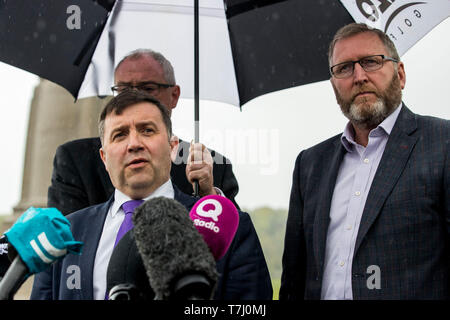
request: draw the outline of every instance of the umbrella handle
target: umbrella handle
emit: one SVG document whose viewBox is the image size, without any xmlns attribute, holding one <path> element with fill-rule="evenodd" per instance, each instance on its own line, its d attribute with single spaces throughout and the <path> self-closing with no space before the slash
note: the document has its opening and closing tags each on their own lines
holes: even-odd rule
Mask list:
<svg viewBox="0 0 450 320">
<path fill-rule="evenodd" d="M 199 184 L 197 180 L 194 180 L 194 194 L 192 194 L 196 197 L 199 197 Z"/>
</svg>

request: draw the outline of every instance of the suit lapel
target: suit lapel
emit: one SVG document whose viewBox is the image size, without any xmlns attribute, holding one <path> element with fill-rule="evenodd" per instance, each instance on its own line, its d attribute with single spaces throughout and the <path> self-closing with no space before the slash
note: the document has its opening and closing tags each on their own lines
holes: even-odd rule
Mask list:
<svg viewBox="0 0 450 320">
<path fill-rule="evenodd" d="M 89 227 L 83 226 L 83 230 L 81 235 L 81 239 L 84 243 L 83 251 L 79 258 L 79 266 L 83 269 L 85 274 L 81 278 L 81 288 L 88 288 L 81 291 L 82 295 L 81 299 L 86 300 L 93 300 L 93 273 L 95 258 L 98 246 L 103 229 L 104 224 L 109 208 L 113 200 L 111 196 L 110 200 L 99 206 L 95 209 L 86 214 L 85 220 L 89 225 Z"/>
<path fill-rule="evenodd" d="M 173 184 L 174 192 L 174 199 L 181 203 L 184 206 L 189 210 L 193 207 L 197 200 L 199 200 L 200 199 L 188 195 L 179 190 L 179 189 L 177 186 Z"/>
<path fill-rule="evenodd" d="M 346 151 L 344 147 L 341 145 L 340 134 L 334 142 L 333 148 L 330 148 L 328 154 L 318 161 L 329 161 L 329 165 L 323 168 L 323 172 L 321 172 L 321 178 L 319 188 L 317 189 L 319 192 L 314 220 L 313 235 L 313 244 L 316 260 L 316 264 L 319 268 L 319 272 L 322 273 L 323 269 L 327 233 L 330 220 L 330 210 L 332 197 L 338 173 L 341 163 Z"/>
<path fill-rule="evenodd" d="M 412 134 L 417 130 L 417 125 L 414 114 L 404 105 L 394 126 L 386 146 L 376 173 L 373 180 L 365 205 L 359 229 L 354 252 L 356 253 L 361 243 L 368 231 L 380 212 L 386 200 L 397 182 L 403 171 L 419 136 Z"/>
</svg>

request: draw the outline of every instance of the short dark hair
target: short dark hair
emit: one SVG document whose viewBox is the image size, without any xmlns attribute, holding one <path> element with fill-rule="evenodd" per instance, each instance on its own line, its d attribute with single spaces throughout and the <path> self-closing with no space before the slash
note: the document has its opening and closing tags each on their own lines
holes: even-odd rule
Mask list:
<svg viewBox="0 0 450 320">
<path fill-rule="evenodd" d="M 332 62 L 332 58 L 335 45 L 338 41 L 362 33 L 366 32 L 370 32 L 376 34 L 380 40 L 381 40 L 390 56 L 400 62 L 400 58 L 395 45 L 387 34 L 380 30 L 375 28 L 372 28 L 363 23 L 351 23 L 342 27 L 337 31 L 332 40 L 329 47 L 328 56 L 329 65 L 331 66 Z"/>
<path fill-rule="evenodd" d="M 111 99 L 105 106 L 102 111 L 99 118 L 98 124 L 99 134 L 103 146 L 104 130 L 104 125 L 106 117 L 113 112 L 118 115 L 122 114 L 125 109 L 131 106 L 139 103 L 146 102 L 150 103 L 156 106 L 159 110 L 161 114 L 164 123 L 166 127 L 169 139 L 172 137 L 172 125 L 169 113 L 167 108 L 156 99 L 145 91 L 135 90 L 124 90 L 119 94 Z"/>
</svg>

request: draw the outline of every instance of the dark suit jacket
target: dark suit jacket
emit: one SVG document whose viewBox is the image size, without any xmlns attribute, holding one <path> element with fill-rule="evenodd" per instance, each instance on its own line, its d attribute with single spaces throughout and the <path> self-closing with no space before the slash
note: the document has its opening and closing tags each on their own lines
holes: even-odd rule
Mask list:
<svg viewBox="0 0 450 320">
<path fill-rule="evenodd" d="M 113 196 L 107 202 L 80 210 L 67 216 L 70 222 L 74 239 L 85 243 L 81 255 L 70 254 L 55 263 L 45 271 L 35 275 L 32 292 L 30 299 L 59 300 L 93 300 L 93 274 L 94 260 L 108 210 L 113 201 Z M 220 275 L 214 297 L 218 300 L 248 300 L 259 299 L 268 300 L 272 299 L 272 288 L 269 273 L 259 240 L 249 215 L 243 212 L 239 212 L 239 225 L 234 239 L 229 249 L 223 258 L 217 261 L 216 267 Z M 175 200 L 181 202 L 189 211 L 195 203 L 197 199 L 182 193 L 174 185 L 175 193 Z M 72 283 L 74 266 L 80 270 L 81 281 L 79 290 L 67 284 Z"/>
<path fill-rule="evenodd" d="M 450 294 L 449 277 L 450 239 L 450 121 L 416 115 L 403 106 L 389 139 L 369 192 L 358 231 L 352 266 L 352 287 L 354 299 L 448 299 Z M 295 164 L 286 233 L 280 299 L 320 299 L 327 232 L 330 220 L 329 215 L 332 196 L 340 164 L 346 151 L 340 141 L 340 134 L 299 154 Z M 369 290 L 366 282 L 371 275 L 366 269 L 371 265 L 379 266 L 381 273 L 381 288 Z"/>
<path fill-rule="evenodd" d="M 107 201 L 115 190 L 98 152 L 101 146 L 100 138 L 96 137 L 71 141 L 61 145 L 57 148 L 53 163 L 53 171 L 51 181 L 51 185 L 48 190 L 48 207 L 54 207 L 61 211 L 64 215 L 87 207 Z M 231 162 L 220 154 L 211 149 L 211 154 L 214 160 L 213 171 L 214 185 L 222 190 L 227 197 L 239 208 L 234 199 L 238 192 L 238 184 L 233 172 Z M 184 193 L 193 195 L 193 189 L 186 176 L 186 166 L 190 144 L 180 140 L 177 158 L 171 169 L 171 181 Z"/>
</svg>

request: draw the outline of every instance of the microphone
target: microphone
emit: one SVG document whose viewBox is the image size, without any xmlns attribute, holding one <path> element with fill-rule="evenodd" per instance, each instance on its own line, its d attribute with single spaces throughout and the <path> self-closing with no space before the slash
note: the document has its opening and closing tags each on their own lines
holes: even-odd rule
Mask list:
<svg viewBox="0 0 450 320">
<path fill-rule="evenodd" d="M 218 279 L 214 258 L 206 244 L 194 226 L 185 207 L 175 200 L 163 197 L 157 197 L 147 201 L 137 208 L 133 214 L 134 232 L 136 244 L 148 276 L 150 285 L 154 291 L 156 300 L 204 300 L 211 299 Z"/>
<path fill-rule="evenodd" d="M 155 296 L 153 290 L 150 286 L 142 260 L 137 248 L 133 230 L 129 230 L 119 241 L 113 251 L 107 269 L 107 291 L 109 300 L 153 300 Z"/>
<path fill-rule="evenodd" d="M 74 240 L 70 228 L 70 222 L 55 208 L 35 208 L 31 207 L 22 214 L 11 228 L 4 233 L 9 243 L 8 250 L 8 254 L 12 253 L 12 247 L 17 251 L 17 255 L 6 272 L 0 283 L 0 300 L 12 299 L 15 293 L 27 278 L 32 274 L 38 273 L 44 270 L 51 264 L 57 260 L 62 258 L 68 253 L 81 254 L 82 243 Z"/>
<path fill-rule="evenodd" d="M 231 201 L 225 197 L 217 195 L 210 195 L 202 198 L 192 207 L 189 215 L 199 233 L 202 235 L 204 240 L 210 249 L 216 261 L 224 256 L 232 242 L 236 233 L 239 223 L 239 215 L 237 209 Z"/>
<path fill-rule="evenodd" d="M 10 261 L 8 258 L 8 243 L 5 236 L 4 235 L 0 237 L 0 281 L 4 275 L 9 267 L 10 265 Z"/>
</svg>

